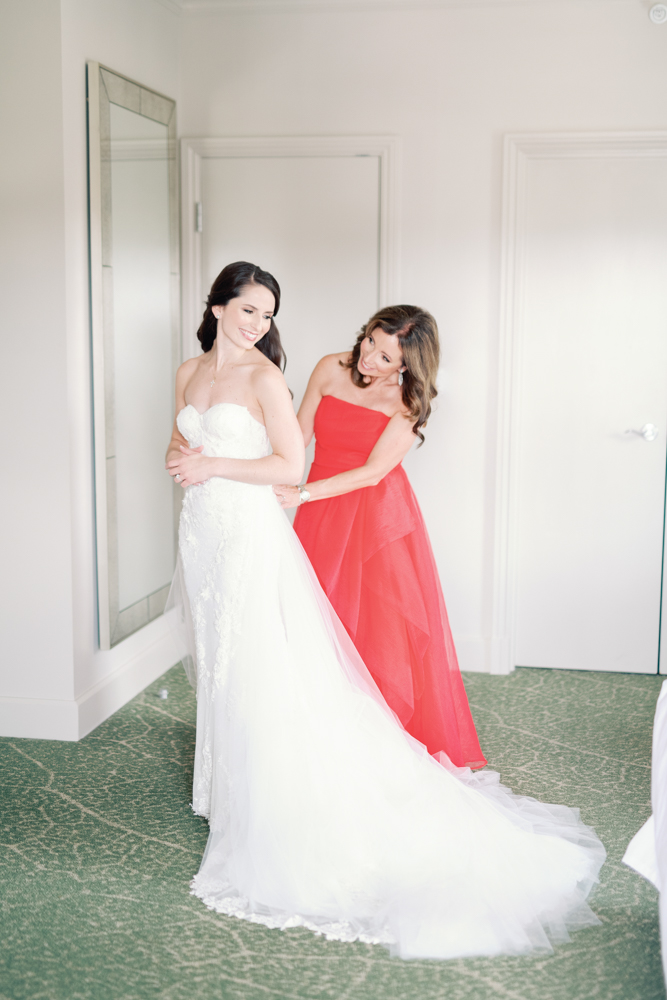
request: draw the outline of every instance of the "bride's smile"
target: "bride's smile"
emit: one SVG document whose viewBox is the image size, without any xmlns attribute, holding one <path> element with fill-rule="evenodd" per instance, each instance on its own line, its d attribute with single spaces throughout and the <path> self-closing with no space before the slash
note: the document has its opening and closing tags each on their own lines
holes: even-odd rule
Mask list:
<svg viewBox="0 0 667 1000">
<path fill-rule="evenodd" d="M 266 335 L 270 328 L 275 308 L 275 300 L 270 291 L 262 286 L 256 285 L 247 285 L 241 296 L 224 305 L 215 306 L 212 311 L 218 326 L 216 341 L 215 362 L 219 363 L 222 355 L 225 361 L 228 351 L 240 348 L 245 351 L 254 346 Z"/>
</svg>

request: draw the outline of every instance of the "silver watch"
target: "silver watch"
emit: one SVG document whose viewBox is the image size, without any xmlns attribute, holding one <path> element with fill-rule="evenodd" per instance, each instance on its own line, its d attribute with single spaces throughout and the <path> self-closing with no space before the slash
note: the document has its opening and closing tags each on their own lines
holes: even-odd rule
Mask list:
<svg viewBox="0 0 667 1000">
<path fill-rule="evenodd" d="M 299 486 L 298 490 L 300 498 L 300 503 L 302 504 L 310 500 L 310 493 L 305 487 Z"/>
</svg>

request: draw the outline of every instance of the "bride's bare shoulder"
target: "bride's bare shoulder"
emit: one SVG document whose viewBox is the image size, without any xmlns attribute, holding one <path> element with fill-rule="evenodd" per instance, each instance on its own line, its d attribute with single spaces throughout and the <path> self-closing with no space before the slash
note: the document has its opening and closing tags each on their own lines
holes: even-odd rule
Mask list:
<svg viewBox="0 0 667 1000">
<path fill-rule="evenodd" d="M 196 371 L 205 355 L 202 355 L 190 358 L 181 364 L 178 369 L 178 373 L 192 374 Z"/>
<path fill-rule="evenodd" d="M 176 384 L 184 388 L 197 371 L 200 363 L 204 355 L 191 358 L 182 363 L 177 370 L 176 377 Z"/>
<path fill-rule="evenodd" d="M 256 391 L 261 391 L 262 388 L 278 387 L 286 385 L 285 377 L 280 368 L 264 355 L 261 352 L 257 351 L 249 367 L 250 375 L 250 380 Z"/>
</svg>

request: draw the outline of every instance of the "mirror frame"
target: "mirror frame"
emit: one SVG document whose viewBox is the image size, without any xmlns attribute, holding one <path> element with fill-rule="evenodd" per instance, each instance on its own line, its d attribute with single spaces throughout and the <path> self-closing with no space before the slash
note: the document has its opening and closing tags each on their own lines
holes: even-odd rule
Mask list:
<svg viewBox="0 0 667 1000">
<path fill-rule="evenodd" d="M 115 104 L 167 126 L 168 155 L 172 361 L 174 372 L 181 360 L 179 200 L 175 101 L 143 86 L 95 62 L 87 62 L 88 171 L 90 318 L 92 346 L 93 422 L 99 646 L 106 651 L 162 614 L 169 589 L 169 584 L 124 609 L 119 607 L 119 577 L 115 442 L 115 408 L 111 186 L 110 103 Z M 174 530 L 176 534 L 181 491 L 174 485 Z"/>
</svg>

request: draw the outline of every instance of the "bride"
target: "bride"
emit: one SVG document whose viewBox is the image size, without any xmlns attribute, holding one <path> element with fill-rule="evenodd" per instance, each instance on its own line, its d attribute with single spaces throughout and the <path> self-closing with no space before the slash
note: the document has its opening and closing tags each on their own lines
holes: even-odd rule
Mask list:
<svg viewBox="0 0 667 1000">
<path fill-rule="evenodd" d="M 605 856 L 601 843 L 574 810 L 516 796 L 499 784 L 498 774 L 455 768 L 443 754 L 438 762 L 398 724 L 328 602 L 283 511 L 275 503 L 271 484 L 300 482 L 304 467 L 303 439 L 280 366 L 284 358 L 275 321 L 281 290 L 272 275 L 241 261 L 225 268 L 214 282 L 198 334 L 204 353 L 180 366 L 176 380 L 176 419 L 166 469 L 186 491 L 180 522 L 180 557 L 195 639 L 198 704 L 193 809 L 209 819 L 210 833 L 203 861 L 192 885 L 194 894 L 216 911 L 277 928 L 304 926 L 331 939 L 382 943 L 403 958 L 441 958 L 548 950 L 574 928 L 599 923 L 585 901 Z"/>
</svg>

